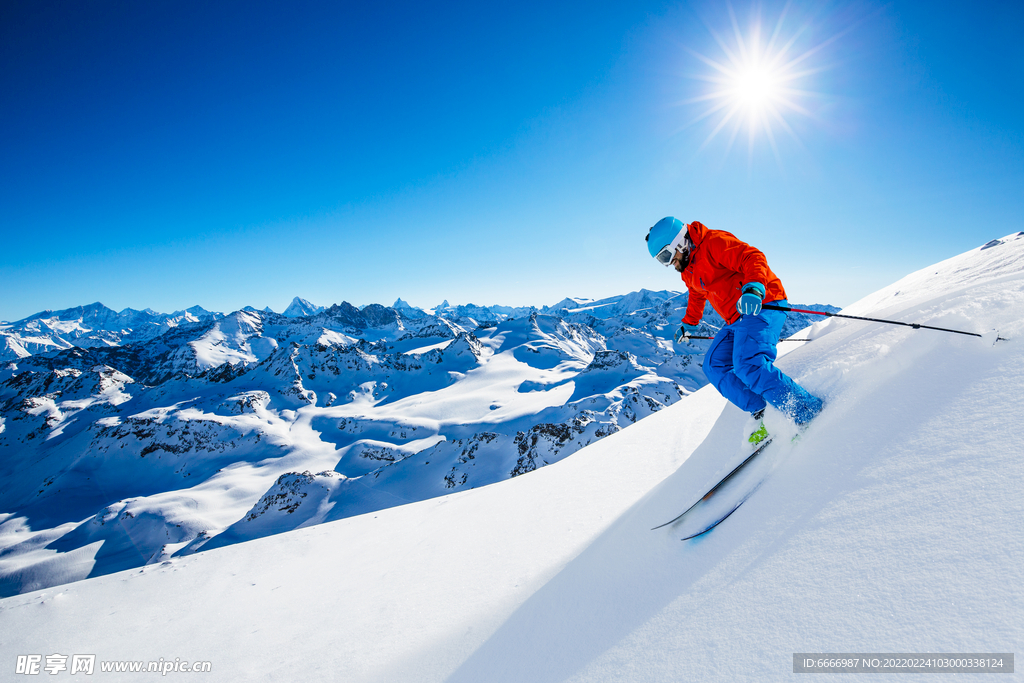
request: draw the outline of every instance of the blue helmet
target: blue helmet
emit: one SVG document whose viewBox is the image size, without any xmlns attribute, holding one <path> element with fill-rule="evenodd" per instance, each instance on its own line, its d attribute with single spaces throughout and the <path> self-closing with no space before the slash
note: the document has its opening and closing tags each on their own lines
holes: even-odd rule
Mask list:
<svg viewBox="0 0 1024 683">
<path fill-rule="evenodd" d="M 678 219 L 673 217 L 667 217 L 660 220 L 650 229 L 646 239 L 651 256 L 655 258 L 664 265 L 668 266 L 676 249 L 686 250 L 688 238 L 686 226 Z"/>
</svg>

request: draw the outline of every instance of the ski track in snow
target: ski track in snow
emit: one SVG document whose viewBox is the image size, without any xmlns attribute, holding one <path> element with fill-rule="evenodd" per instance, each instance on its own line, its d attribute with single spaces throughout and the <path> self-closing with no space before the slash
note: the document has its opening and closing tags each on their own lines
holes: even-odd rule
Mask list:
<svg viewBox="0 0 1024 683">
<path fill-rule="evenodd" d="M 1019 435 L 1024 375 L 1024 233 L 921 270 L 853 305 L 846 312 L 990 333 L 995 328 L 1006 342 L 832 318 L 805 331 L 814 341 L 791 350 L 778 365 L 828 401 L 825 410 L 795 444 L 781 416 L 769 410 L 766 422 L 778 441 L 771 478 L 723 524 L 704 537 L 681 543 L 672 528 L 648 530 L 679 513 L 742 458 L 742 439 L 750 419 L 707 387 L 555 464 L 507 481 L 0 600 L 5 651 L 17 653 L 96 653 L 99 660 L 176 658 L 213 661 L 212 681 L 338 680 L 376 682 L 779 680 L 791 676 L 794 652 L 1018 652 L 1024 644 L 1024 474 Z M 454 397 L 428 419 L 440 421 L 468 416 Z M 316 431 L 311 409 L 299 409 L 287 428 Z M 839 674 L 818 674 L 814 680 L 845 680 Z M 896 673 L 872 679 L 908 680 Z"/>
</svg>

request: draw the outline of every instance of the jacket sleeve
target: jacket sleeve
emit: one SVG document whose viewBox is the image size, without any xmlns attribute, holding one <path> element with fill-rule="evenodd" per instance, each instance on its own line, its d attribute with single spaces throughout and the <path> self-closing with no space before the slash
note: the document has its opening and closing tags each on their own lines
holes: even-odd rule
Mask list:
<svg viewBox="0 0 1024 683">
<path fill-rule="evenodd" d="M 693 325 L 698 324 L 702 318 L 706 300 L 706 296 L 697 292 L 693 289 L 688 287 L 688 303 L 685 315 L 682 320 L 683 323 Z"/>
<path fill-rule="evenodd" d="M 742 284 L 753 282 L 758 282 L 768 287 L 770 276 L 766 258 L 761 251 L 731 235 L 719 232 L 708 237 L 713 243 L 709 251 L 720 265 L 729 270 L 741 274 L 743 280 Z"/>
</svg>

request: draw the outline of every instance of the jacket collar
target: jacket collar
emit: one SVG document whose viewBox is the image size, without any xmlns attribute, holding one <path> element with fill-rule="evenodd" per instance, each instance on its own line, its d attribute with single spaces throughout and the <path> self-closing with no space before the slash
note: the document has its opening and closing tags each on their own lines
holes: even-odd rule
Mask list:
<svg viewBox="0 0 1024 683">
<path fill-rule="evenodd" d="M 687 226 L 690 239 L 695 248 L 699 246 L 705 237 L 709 229 L 698 221 L 694 221 Z"/>
</svg>

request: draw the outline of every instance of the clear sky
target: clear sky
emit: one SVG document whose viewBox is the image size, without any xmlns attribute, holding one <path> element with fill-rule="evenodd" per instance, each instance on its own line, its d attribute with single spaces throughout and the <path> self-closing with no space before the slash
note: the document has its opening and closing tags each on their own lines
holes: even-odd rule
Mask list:
<svg viewBox="0 0 1024 683">
<path fill-rule="evenodd" d="M 597 298 L 639 289 L 682 289 L 677 275 L 650 259 L 642 237 L 665 214 L 730 231 L 764 251 L 794 302 L 848 304 L 901 276 L 1024 227 L 1024 2 L 733 2 L 611 2 L 428 3 L 203 1 L 97 2 L 26 0 L 0 3 L 0 320 L 99 301 L 115 309 L 148 307 L 167 312 L 195 305 L 227 312 L 248 305 L 282 310 L 296 294 L 316 303 L 393 303 L 397 296 L 426 309 L 442 302 L 541 306 L 571 296 Z"/>
</svg>

